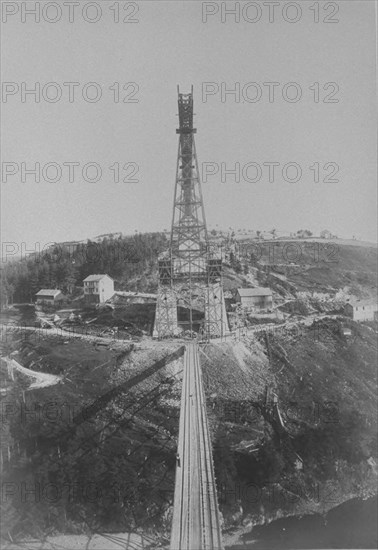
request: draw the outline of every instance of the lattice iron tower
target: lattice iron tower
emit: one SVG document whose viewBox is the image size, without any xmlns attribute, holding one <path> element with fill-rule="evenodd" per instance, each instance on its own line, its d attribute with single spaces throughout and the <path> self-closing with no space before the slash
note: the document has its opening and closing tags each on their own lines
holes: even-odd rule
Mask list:
<svg viewBox="0 0 378 550">
<path fill-rule="evenodd" d="M 179 135 L 178 153 L 171 234 L 171 254 L 174 261 L 175 275 L 190 276 L 203 276 L 206 272 L 206 254 L 207 234 L 205 216 L 199 175 L 194 136 L 196 130 L 193 126 L 193 94 L 180 94 L 178 90 L 179 127 L 176 131 Z"/>
<path fill-rule="evenodd" d="M 222 260 L 212 256 L 209 245 L 194 136 L 196 130 L 193 126 L 193 86 L 190 93 L 183 94 L 178 91 L 178 105 L 179 127 L 176 131 L 179 137 L 173 211 L 169 252 L 159 259 L 159 287 L 155 320 L 154 335 L 160 338 L 178 335 L 183 327 L 193 331 L 193 309 L 202 309 L 204 314 L 202 332 L 208 336 L 223 336 L 228 329 L 221 277 L 222 267 Z M 189 310 L 189 321 L 183 324 L 178 321 L 177 310 L 178 304 Z"/>
</svg>

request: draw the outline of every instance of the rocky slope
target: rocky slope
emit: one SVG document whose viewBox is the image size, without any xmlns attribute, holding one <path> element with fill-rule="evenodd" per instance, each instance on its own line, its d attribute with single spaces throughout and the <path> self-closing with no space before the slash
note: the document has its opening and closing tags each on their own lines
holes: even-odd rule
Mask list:
<svg viewBox="0 0 378 550">
<path fill-rule="evenodd" d="M 241 342 L 205 349 L 207 356 L 203 366 L 214 438 L 214 456 L 220 503 L 226 528 L 268 522 L 279 517 L 317 512 L 323 513 L 344 501 L 354 497 L 371 495 L 375 492 L 377 474 L 376 417 L 376 334 L 371 328 L 352 324 L 352 337 L 344 338 L 339 321 L 323 321 L 317 326 L 302 330 L 300 334 L 279 334 L 245 339 Z"/>
</svg>

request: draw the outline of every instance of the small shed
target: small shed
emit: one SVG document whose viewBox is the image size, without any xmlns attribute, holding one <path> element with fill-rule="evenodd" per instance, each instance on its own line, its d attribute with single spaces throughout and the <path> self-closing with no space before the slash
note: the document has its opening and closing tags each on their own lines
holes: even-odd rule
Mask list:
<svg viewBox="0 0 378 550">
<path fill-rule="evenodd" d="M 36 303 L 42 305 L 49 305 L 47 304 L 54 305 L 59 303 L 64 300 L 64 296 L 59 289 L 41 289 L 36 295 Z"/>
<path fill-rule="evenodd" d="M 255 288 L 241 288 L 237 290 L 236 301 L 240 303 L 242 307 L 250 309 L 258 310 L 262 311 L 271 309 L 273 305 L 273 298 L 271 288 L 257 287 Z"/>
</svg>

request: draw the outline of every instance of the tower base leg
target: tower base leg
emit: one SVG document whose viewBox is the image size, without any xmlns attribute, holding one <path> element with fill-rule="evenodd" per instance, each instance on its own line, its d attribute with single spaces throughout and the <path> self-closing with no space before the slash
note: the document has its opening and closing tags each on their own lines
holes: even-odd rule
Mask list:
<svg viewBox="0 0 378 550">
<path fill-rule="evenodd" d="M 168 289 L 160 288 L 158 294 L 154 326 L 153 335 L 154 338 L 164 338 L 177 336 L 179 332 L 178 326 L 177 309 L 177 298 L 172 289 Z"/>
<path fill-rule="evenodd" d="M 223 290 L 221 284 L 217 284 L 209 285 L 208 290 L 208 297 L 205 309 L 205 325 L 207 332 L 207 336 L 211 338 L 222 337 L 229 333 L 228 323 Z"/>
</svg>

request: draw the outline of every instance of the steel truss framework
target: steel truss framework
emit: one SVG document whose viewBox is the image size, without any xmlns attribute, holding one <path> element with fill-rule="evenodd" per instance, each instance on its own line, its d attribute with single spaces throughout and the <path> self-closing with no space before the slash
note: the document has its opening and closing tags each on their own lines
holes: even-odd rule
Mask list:
<svg viewBox="0 0 378 550">
<path fill-rule="evenodd" d="M 212 257 L 209 247 L 204 208 L 194 136 L 196 130 L 193 126 L 193 86 L 190 94 L 178 93 L 179 129 L 175 130 L 179 136 L 172 222 L 169 253 L 159 260 L 159 288 L 153 336 L 161 338 L 175 336 L 183 327 L 193 331 L 193 308 L 203 311 L 204 315 L 202 330 L 207 337 L 218 337 L 226 334 L 228 327 L 222 285 L 222 259 Z M 180 326 L 177 315 L 178 304 L 188 308 L 190 319 L 184 326 Z"/>
<path fill-rule="evenodd" d="M 157 300 L 154 331 L 153 336 L 155 337 L 164 338 L 178 335 L 179 331 L 178 325 L 177 306 L 177 296 L 173 289 L 169 287 L 160 286 Z"/>
</svg>

